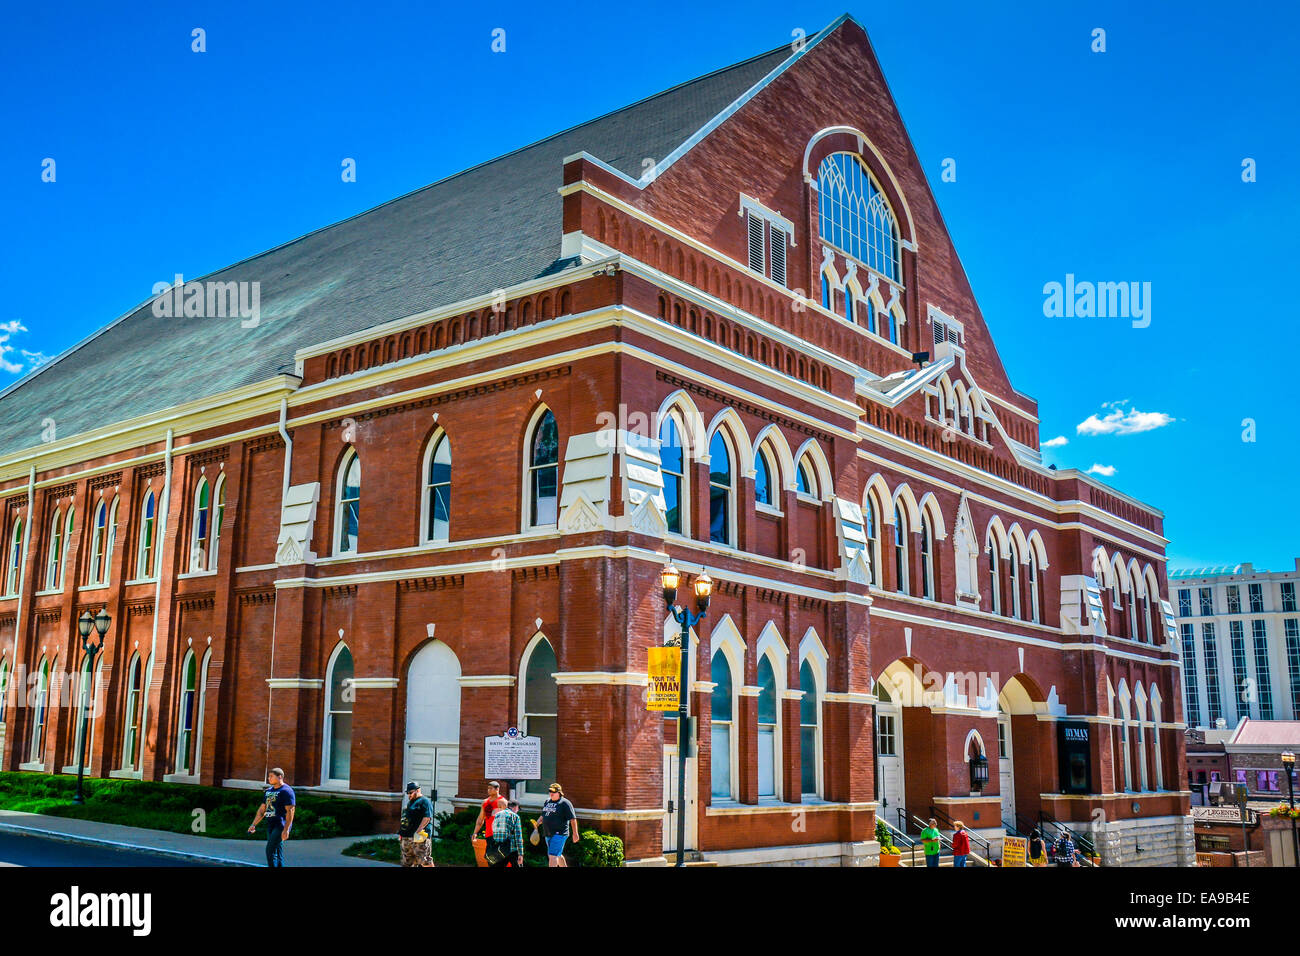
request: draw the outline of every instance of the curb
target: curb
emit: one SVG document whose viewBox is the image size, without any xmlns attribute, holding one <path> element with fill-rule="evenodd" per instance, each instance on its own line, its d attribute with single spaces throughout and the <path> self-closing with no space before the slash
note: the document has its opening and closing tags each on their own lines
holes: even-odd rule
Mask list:
<svg viewBox="0 0 1300 956">
<path fill-rule="evenodd" d="M 68 833 L 8 823 L 0 823 L 0 832 L 9 832 L 37 836 L 62 842 L 115 848 L 146 852 L 155 855 L 175 858 L 217 863 L 229 866 L 255 867 L 257 865 L 246 861 L 174 849 L 150 847 L 102 838 Z"/>
</svg>

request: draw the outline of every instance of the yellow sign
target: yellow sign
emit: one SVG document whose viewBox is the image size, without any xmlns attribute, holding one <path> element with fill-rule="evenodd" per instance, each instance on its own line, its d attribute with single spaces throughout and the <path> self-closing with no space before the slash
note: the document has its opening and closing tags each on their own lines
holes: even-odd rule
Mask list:
<svg viewBox="0 0 1300 956">
<path fill-rule="evenodd" d="M 680 702 L 680 649 L 676 647 L 662 646 L 648 648 L 648 660 L 649 692 L 647 698 L 647 707 L 648 711 L 673 712 L 679 710 Z"/>
<path fill-rule="evenodd" d="M 1003 838 L 1001 863 L 1002 867 L 1023 867 L 1027 865 L 1027 856 L 1028 840 L 1023 837 L 1008 837 Z"/>
</svg>

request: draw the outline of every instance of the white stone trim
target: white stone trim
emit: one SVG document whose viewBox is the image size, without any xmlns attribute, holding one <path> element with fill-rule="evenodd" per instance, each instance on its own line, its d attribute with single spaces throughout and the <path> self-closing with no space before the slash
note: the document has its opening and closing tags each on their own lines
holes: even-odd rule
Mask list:
<svg viewBox="0 0 1300 956">
<path fill-rule="evenodd" d="M 283 678 L 267 678 L 266 682 L 271 689 L 318 689 L 324 687 L 324 679 Z"/>
<path fill-rule="evenodd" d="M 647 686 L 649 682 L 647 674 L 632 672 L 613 672 L 588 671 L 584 672 L 558 672 L 552 675 L 557 685 L 614 685 Z"/>
</svg>

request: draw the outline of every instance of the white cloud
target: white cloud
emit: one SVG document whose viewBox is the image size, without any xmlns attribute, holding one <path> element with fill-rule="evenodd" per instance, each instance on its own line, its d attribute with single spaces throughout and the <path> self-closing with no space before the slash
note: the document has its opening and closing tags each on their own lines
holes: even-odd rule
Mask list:
<svg viewBox="0 0 1300 956">
<path fill-rule="evenodd" d="M 1172 423 L 1175 419 L 1164 412 L 1144 412 L 1132 407 L 1127 407 L 1128 399 L 1115 402 L 1103 403 L 1101 408 L 1110 410 L 1101 418 L 1096 414 L 1091 415 L 1076 426 L 1076 433 L 1083 435 L 1134 434 L 1153 430 Z"/>
<path fill-rule="evenodd" d="M 1060 435 L 1043 443 L 1043 447 L 1053 448 L 1056 447 L 1060 447 L 1068 444 L 1068 440 L 1064 435 Z"/>
<path fill-rule="evenodd" d="M 42 353 L 20 349 L 19 353 L 25 361 L 16 361 L 11 357 L 15 350 L 9 341 L 13 335 L 29 331 L 19 320 L 14 319 L 6 322 L 0 322 L 0 372 L 18 374 L 28 371 L 48 361 L 50 357 Z"/>
<path fill-rule="evenodd" d="M 1087 470 L 1087 474 L 1095 474 L 1107 477 L 1113 476 L 1116 472 L 1116 467 L 1111 465 L 1106 465 L 1095 463 Z"/>
</svg>

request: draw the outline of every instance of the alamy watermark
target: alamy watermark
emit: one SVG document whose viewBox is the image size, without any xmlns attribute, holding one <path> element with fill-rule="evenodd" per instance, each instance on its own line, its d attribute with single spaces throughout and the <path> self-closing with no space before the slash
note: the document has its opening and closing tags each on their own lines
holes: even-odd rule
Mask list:
<svg viewBox="0 0 1300 956">
<path fill-rule="evenodd" d="M 155 283 L 152 290 L 155 298 L 152 304 L 153 316 L 160 318 L 215 318 L 240 317 L 242 328 L 256 328 L 260 322 L 260 281 L 185 281 L 182 274 L 177 274 L 172 282 Z"/>
<path fill-rule="evenodd" d="M 1043 315 L 1050 318 L 1131 318 L 1133 328 L 1145 328 L 1151 324 L 1152 282 L 1106 282 L 1076 281 L 1074 274 L 1067 273 L 1064 283 L 1051 281 L 1042 286 L 1044 295 Z"/>
</svg>

